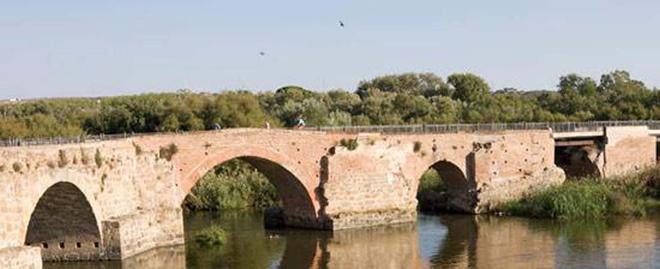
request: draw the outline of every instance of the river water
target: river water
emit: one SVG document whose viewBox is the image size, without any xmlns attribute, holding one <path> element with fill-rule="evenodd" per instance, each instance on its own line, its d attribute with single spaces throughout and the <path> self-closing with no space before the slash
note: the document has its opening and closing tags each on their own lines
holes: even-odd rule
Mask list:
<svg viewBox="0 0 660 269">
<path fill-rule="evenodd" d="M 291 229 L 281 230 L 264 230 L 261 213 L 241 211 L 217 214 L 193 213 L 185 217 L 186 245 L 153 250 L 121 262 L 48 263 L 43 266 L 47 269 L 73 269 L 102 268 L 106 269 L 207 268 L 385 268 L 403 268 L 660 268 L 660 216 L 629 220 L 595 220 L 579 223 L 564 223 L 556 221 L 508 217 L 458 215 L 419 216 L 417 223 L 413 224 L 330 232 Z M 228 232 L 228 240 L 225 245 L 217 247 L 203 247 L 194 241 L 193 235 L 204 228 L 217 224 Z"/>
</svg>

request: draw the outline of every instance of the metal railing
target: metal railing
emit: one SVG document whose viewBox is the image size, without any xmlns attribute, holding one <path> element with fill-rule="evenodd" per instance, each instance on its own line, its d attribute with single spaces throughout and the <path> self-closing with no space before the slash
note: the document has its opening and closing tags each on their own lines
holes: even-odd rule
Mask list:
<svg viewBox="0 0 660 269">
<path fill-rule="evenodd" d="M 647 126 L 651 129 L 660 129 L 660 121 L 593 121 L 591 122 L 534 122 L 512 123 L 490 123 L 468 124 L 445 124 L 400 125 L 378 126 L 330 126 L 316 127 L 317 131 L 351 133 L 384 133 L 388 134 L 407 133 L 440 133 L 463 132 L 495 131 L 514 130 L 539 130 L 550 129 L 554 132 L 560 133 L 565 132 L 600 131 L 603 127 L 614 126 Z"/>
<path fill-rule="evenodd" d="M 554 133 L 571 132 L 600 131 L 603 127 L 612 126 L 647 126 L 651 129 L 660 130 L 660 121 L 595 121 L 591 122 L 545 122 L 501 123 L 459 124 L 433 124 L 409 125 L 365 126 L 327 126 L 309 127 L 302 129 L 295 129 L 306 131 L 317 131 L 341 133 L 376 133 L 391 134 L 414 133 L 444 133 L 467 132 L 482 132 L 512 130 L 544 130 L 551 129 Z M 123 139 L 131 137 L 148 136 L 157 135 L 166 133 L 122 133 L 124 134 L 92 135 L 86 135 L 71 137 L 36 138 L 30 139 L 12 139 L 0 140 L 0 147 L 25 146 L 67 144 L 104 141 Z"/>
</svg>

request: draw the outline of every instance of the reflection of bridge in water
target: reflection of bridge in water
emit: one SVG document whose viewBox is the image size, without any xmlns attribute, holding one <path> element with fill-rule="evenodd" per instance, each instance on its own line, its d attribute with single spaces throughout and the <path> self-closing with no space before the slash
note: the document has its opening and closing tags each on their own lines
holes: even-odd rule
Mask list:
<svg viewBox="0 0 660 269">
<path fill-rule="evenodd" d="M 448 205 L 471 214 L 487 211 L 497 204 L 514 199 L 533 189 L 563 182 L 564 175 L 592 174 L 609 176 L 632 172 L 657 163 L 657 122 L 607 122 L 603 123 L 441 125 L 370 127 L 319 128 L 305 131 L 252 129 L 231 129 L 213 132 L 116 137 L 105 137 L 94 140 L 9 141 L 0 151 L 0 225 L 5 228 L 0 235 L 0 268 L 5 261 L 14 264 L 39 264 L 41 260 L 79 260 L 124 259 L 153 248 L 183 243 L 183 233 L 181 204 L 185 196 L 202 176 L 216 166 L 235 159 L 245 160 L 266 176 L 275 187 L 283 203 L 285 225 L 295 227 L 334 230 L 411 222 L 416 221 L 417 193 L 420 176 L 429 169 L 435 169 L 448 184 Z"/>
<path fill-rule="evenodd" d="M 284 241 L 284 250 L 273 248 L 263 256 L 275 258 L 276 262 L 272 262 L 271 258 L 252 257 L 250 251 L 242 254 L 248 256 L 237 260 L 228 266 L 240 269 L 254 268 L 258 265 L 275 268 L 474 268 L 651 268 L 657 258 L 656 247 L 658 219 L 631 220 L 618 222 L 601 221 L 578 224 L 559 224 L 554 221 L 504 217 L 455 215 L 444 215 L 439 217 L 422 216 L 418 225 L 409 224 L 368 228 L 357 230 L 326 232 L 303 230 L 266 231 L 266 236 L 279 235 Z M 160 248 L 121 261 L 105 263 L 103 267 L 110 269 L 130 269 L 191 268 L 191 263 L 186 265 L 186 252 L 184 246 Z M 77 268 L 70 265 L 50 264 L 46 269 L 88 269 L 99 265 L 86 267 L 82 262 Z M 238 249 L 255 249 L 249 244 L 260 244 L 259 239 L 252 242 L 242 242 Z M 211 268 L 215 265 L 195 263 L 192 268 Z M 202 257 L 194 257 L 200 260 L 209 260 Z M 205 251 L 217 251 L 212 248 Z M 260 258 L 264 261 L 253 261 Z"/>
</svg>

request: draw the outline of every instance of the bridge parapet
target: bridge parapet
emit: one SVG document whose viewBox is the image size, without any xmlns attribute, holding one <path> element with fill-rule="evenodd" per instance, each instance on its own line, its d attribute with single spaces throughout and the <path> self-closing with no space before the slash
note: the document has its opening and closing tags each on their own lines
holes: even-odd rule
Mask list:
<svg viewBox="0 0 660 269">
<path fill-rule="evenodd" d="M 427 124 L 405 125 L 333 126 L 312 126 L 302 129 L 290 129 L 290 131 L 299 131 L 306 132 L 313 131 L 333 133 L 355 134 L 360 133 L 405 134 L 444 133 L 473 132 L 486 132 L 516 130 L 545 130 L 549 129 L 554 133 L 579 133 L 602 132 L 604 127 L 627 126 L 647 126 L 655 134 L 660 135 L 660 120 L 645 120 L 643 121 L 602 121 L 580 122 L 535 122 L 501 123 L 455 124 Z M 156 132 L 154 133 L 133 133 L 111 134 L 88 135 L 69 137 L 35 138 L 23 139 L 10 139 L 0 140 L 0 147 L 27 146 L 69 144 L 86 143 L 117 140 L 129 138 L 174 134 L 170 133 Z M 225 130 L 219 131 L 197 131 L 188 133 L 205 133 L 224 132 Z M 187 132 L 178 132 L 175 134 L 184 134 Z"/>
</svg>

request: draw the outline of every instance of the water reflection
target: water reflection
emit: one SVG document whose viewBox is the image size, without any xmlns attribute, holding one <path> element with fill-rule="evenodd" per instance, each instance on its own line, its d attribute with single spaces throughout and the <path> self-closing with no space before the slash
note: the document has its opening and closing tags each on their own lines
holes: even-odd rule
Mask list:
<svg viewBox="0 0 660 269">
<path fill-rule="evenodd" d="M 394 268 L 651 268 L 660 263 L 657 231 L 660 218 L 656 217 L 641 220 L 597 221 L 570 224 L 544 220 L 504 217 L 454 215 L 430 216 L 421 215 L 416 224 L 412 224 L 354 230 L 327 232 L 303 230 L 263 230 L 261 214 L 246 212 L 217 214 L 194 214 L 186 217 L 186 246 L 157 249 L 121 262 L 46 264 L 45 268 L 106 268 L 110 269 L 157 268 Z M 226 245 L 219 247 L 202 247 L 194 242 L 193 236 L 197 231 L 212 225 L 218 225 L 229 231 L 230 236 Z"/>
<path fill-rule="evenodd" d="M 52 263 L 45 263 L 43 268 L 48 269 L 117 269 L 121 268 L 134 269 L 160 269 L 164 268 L 173 269 L 186 269 L 186 260 L 185 247 L 181 245 L 155 249 L 127 259 L 120 261 L 88 262 L 66 262 L 60 263 L 56 262 Z"/>
</svg>

